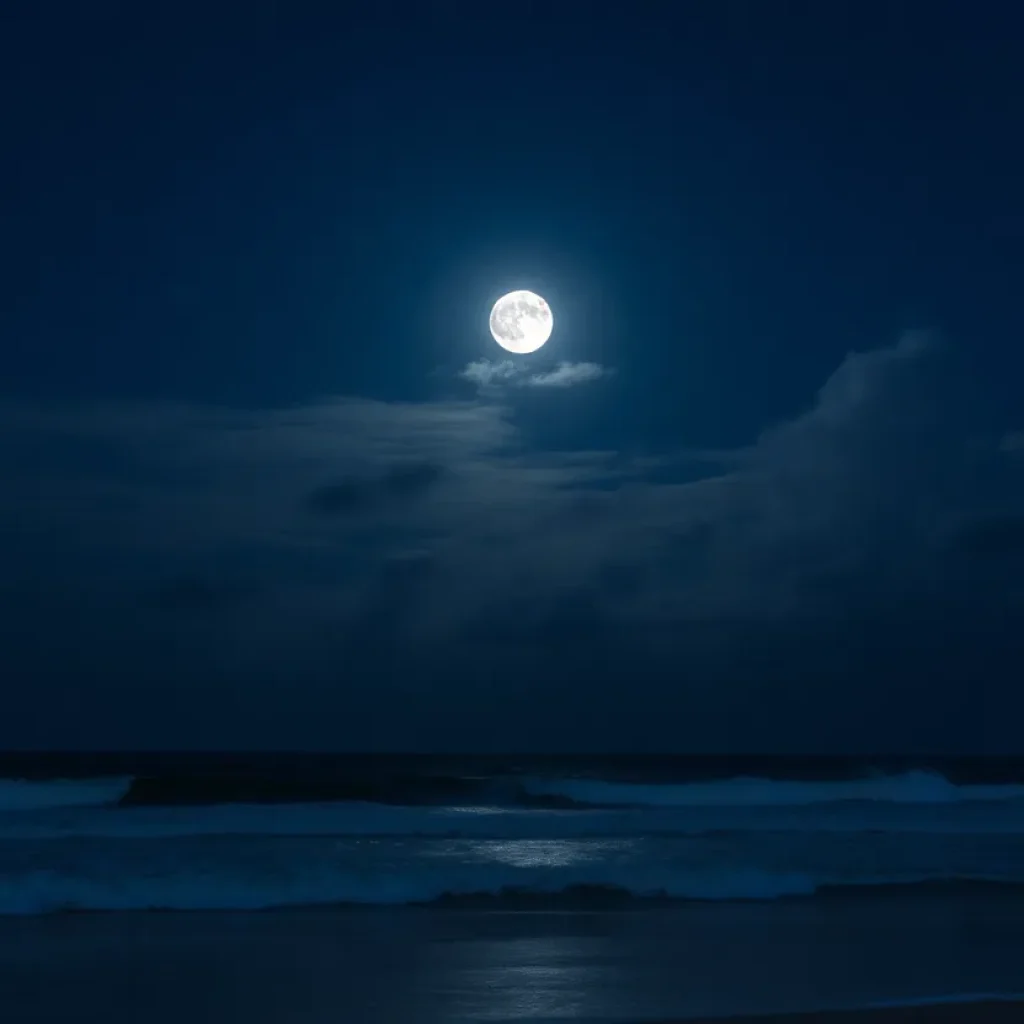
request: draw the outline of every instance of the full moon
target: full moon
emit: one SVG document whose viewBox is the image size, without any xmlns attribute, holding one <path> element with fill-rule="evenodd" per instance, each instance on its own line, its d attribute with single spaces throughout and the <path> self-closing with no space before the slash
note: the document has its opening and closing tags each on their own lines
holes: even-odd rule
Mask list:
<svg viewBox="0 0 1024 1024">
<path fill-rule="evenodd" d="M 519 290 L 504 295 L 495 304 L 490 314 L 489 327 L 495 340 L 503 349 L 516 354 L 526 354 L 536 351 L 546 343 L 552 333 L 553 319 L 551 309 L 541 296 L 526 290 Z"/>
</svg>

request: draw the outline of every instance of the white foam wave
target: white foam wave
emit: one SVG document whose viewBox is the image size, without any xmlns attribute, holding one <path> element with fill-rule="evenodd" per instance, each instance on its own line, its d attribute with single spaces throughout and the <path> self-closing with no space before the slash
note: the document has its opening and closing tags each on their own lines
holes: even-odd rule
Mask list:
<svg viewBox="0 0 1024 1024">
<path fill-rule="evenodd" d="M 396 814 L 392 835 L 306 833 L 282 830 L 277 835 L 225 834 L 222 808 L 210 808 L 209 831 L 197 834 L 193 818 L 187 834 L 174 835 L 151 809 L 76 809 L 27 813 L 27 818 L 69 819 L 148 822 L 147 829 L 115 836 L 72 834 L 62 838 L 0 835 L 0 914 L 31 914 L 63 909 L 247 909 L 341 903 L 390 905 L 433 901 L 445 894 L 500 894 L 505 888 L 544 895 L 575 886 L 611 887 L 636 897 L 657 896 L 706 900 L 763 899 L 812 894 L 823 886 L 871 886 L 936 881 L 980 881 L 1024 884 L 1021 836 L 989 835 L 932 837 L 864 831 L 859 834 L 740 832 L 707 836 L 639 834 L 622 830 L 584 836 L 569 833 L 537 835 L 537 820 L 570 829 L 590 812 L 549 812 L 547 817 L 523 814 L 518 834 L 488 835 L 436 831 L 415 837 L 397 819 L 405 809 L 365 808 L 366 813 Z M 520 816 L 497 810 L 487 814 L 436 811 L 438 827 L 456 820 L 510 822 Z M 594 813 L 594 820 L 649 819 L 650 810 L 620 814 Z M 271 815 L 294 808 L 263 808 Z M 338 807 L 321 808 L 329 817 Z M 242 807 L 241 815 L 261 809 Z"/>
<path fill-rule="evenodd" d="M 117 803 L 128 791 L 132 782 L 132 777 L 109 777 L 102 778 L 75 780 L 50 780 L 44 781 L 9 779 L 0 779 L 0 812 L 109 805 Z"/>
<path fill-rule="evenodd" d="M 612 782 L 589 779 L 530 779 L 525 784 L 525 789 L 534 796 L 562 796 L 584 804 L 620 806 L 734 807 L 797 806 L 843 802 L 877 802 L 903 804 L 938 804 L 1004 801 L 1024 798 L 1024 785 L 956 785 L 938 773 L 915 771 L 902 774 L 846 781 L 798 781 L 745 777 L 709 782 L 655 785 Z"/>
<path fill-rule="evenodd" d="M 946 881 L 995 883 L 1001 880 L 985 876 L 948 879 L 928 875 L 881 877 L 858 881 L 746 867 L 690 869 L 667 868 L 653 864 L 562 867 L 460 864 L 457 869 L 396 873 L 390 870 L 305 864 L 288 871 L 228 870 L 183 866 L 159 874 L 126 869 L 100 874 L 37 870 L 0 877 L 0 916 L 25 916 L 67 911 L 194 910 L 254 910 L 337 905 L 394 906 L 429 904 L 447 897 L 478 899 L 489 896 L 506 900 L 511 908 L 525 897 L 546 897 L 554 902 L 559 894 L 582 888 L 621 893 L 625 898 L 709 901 L 770 901 L 788 897 L 811 896 L 823 888 L 901 885 Z"/>
</svg>

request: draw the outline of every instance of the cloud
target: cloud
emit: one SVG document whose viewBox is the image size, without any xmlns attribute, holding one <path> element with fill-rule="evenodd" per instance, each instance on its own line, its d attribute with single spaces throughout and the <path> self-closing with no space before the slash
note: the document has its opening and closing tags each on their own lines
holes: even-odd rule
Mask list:
<svg viewBox="0 0 1024 1024">
<path fill-rule="evenodd" d="M 578 362 L 560 361 L 553 370 L 536 373 L 527 373 L 524 367 L 509 360 L 494 362 L 481 360 L 470 363 L 460 372 L 459 376 L 485 390 L 505 384 L 521 387 L 544 388 L 567 388 L 610 376 L 613 371 L 594 362 Z"/>
<path fill-rule="evenodd" d="M 222 586 L 192 575 L 169 580 L 153 589 L 146 597 L 153 607 L 170 612 L 197 613 L 249 600 L 257 595 L 257 589 L 238 580 Z"/>
<path fill-rule="evenodd" d="M 211 711 L 230 717 L 230 694 L 244 691 L 254 724 L 264 709 L 267 741 L 316 743 L 369 742 L 401 706 L 409 731 L 439 701 L 514 747 L 527 707 L 544 708 L 544 728 L 570 729 L 584 695 L 595 722 L 584 730 L 600 746 L 604 720 L 641 731 L 648 746 L 717 735 L 732 743 L 746 726 L 732 717 L 740 707 L 752 724 L 781 702 L 791 702 L 791 734 L 840 732 L 883 698 L 904 728 L 922 677 L 950 680 L 927 698 L 927 718 L 940 733 L 962 674 L 984 688 L 970 668 L 982 641 L 990 675 L 1019 641 L 1007 625 L 1024 611 L 1019 578 L 1024 471 L 1010 428 L 992 436 L 963 396 L 962 375 L 948 349 L 918 337 L 844 359 L 805 410 L 732 451 L 632 457 L 613 451 L 539 451 L 527 447 L 508 410 L 488 402 L 392 403 L 342 397 L 291 409 L 239 410 L 167 405 L 1 405 L 0 534 L 5 571 L 0 593 L 5 648 L 40 716 L 76 677 L 102 678 L 123 704 L 140 680 L 164 702 L 194 685 Z"/>
<path fill-rule="evenodd" d="M 552 371 L 531 375 L 523 382 L 525 386 L 555 388 L 566 388 L 602 378 L 610 375 L 611 371 L 597 363 L 589 362 L 574 363 L 563 361 Z"/>
<path fill-rule="evenodd" d="M 390 466 L 374 476 L 351 477 L 315 488 L 307 497 L 307 507 L 314 513 L 326 515 L 342 515 L 373 511 L 386 503 L 412 500 L 428 492 L 444 474 L 444 468 L 436 463 L 424 462 L 411 462 Z"/>
<path fill-rule="evenodd" d="M 519 371 L 515 364 L 510 360 L 494 362 L 485 359 L 471 362 L 459 373 L 460 377 L 482 388 L 489 387 L 497 383 L 508 380 L 515 376 Z"/>
</svg>

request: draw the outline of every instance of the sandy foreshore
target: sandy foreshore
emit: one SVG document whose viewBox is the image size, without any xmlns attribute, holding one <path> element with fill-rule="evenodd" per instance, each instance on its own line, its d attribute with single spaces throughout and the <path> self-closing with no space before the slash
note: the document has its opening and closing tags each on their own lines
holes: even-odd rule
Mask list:
<svg viewBox="0 0 1024 1024">
<path fill-rule="evenodd" d="M 0 1019 L 11 1024 L 63 1024 L 76 1019 L 110 1024 L 180 1024 L 184 1021 L 244 1021 L 248 1024 L 503 1024 L 755 1024 L 1024 1024 L 1024 1002 L 999 1002 L 1023 990 L 1024 900 L 974 894 L 966 899 L 935 895 L 910 900 L 867 893 L 861 901 L 697 905 L 665 910 L 555 913 L 410 910 L 60 914 L 44 917 L 0 918 Z M 823 1006 L 899 1007 L 847 1013 L 807 1012 Z"/>
<path fill-rule="evenodd" d="M 1024 1000 L 990 1000 L 986 1001 L 962 1001 L 922 1005 L 839 1011 L 757 1016 L 703 1018 L 669 1022 L 663 1024 L 1024 1024 Z"/>
</svg>

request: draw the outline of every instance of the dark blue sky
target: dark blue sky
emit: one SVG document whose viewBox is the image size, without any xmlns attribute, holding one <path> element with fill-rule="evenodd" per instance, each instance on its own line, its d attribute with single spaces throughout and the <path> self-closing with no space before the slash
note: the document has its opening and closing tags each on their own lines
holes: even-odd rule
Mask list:
<svg viewBox="0 0 1024 1024">
<path fill-rule="evenodd" d="M 121 4 L 10 4 L 0 16 L 2 299 L 0 554 L 4 563 L 3 745 L 732 749 L 1018 749 L 1020 628 L 1024 599 L 1024 304 L 1023 15 L 1006 3 L 752 3 L 526 4 L 380 4 L 372 14 L 336 4 Z M 557 319 L 550 344 L 486 384 L 502 354 L 485 329 L 490 303 L 517 286 L 544 294 Z"/>
</svg>

